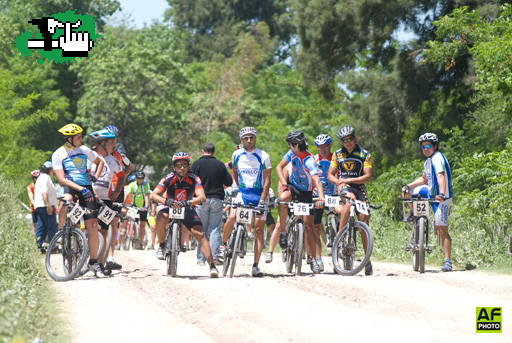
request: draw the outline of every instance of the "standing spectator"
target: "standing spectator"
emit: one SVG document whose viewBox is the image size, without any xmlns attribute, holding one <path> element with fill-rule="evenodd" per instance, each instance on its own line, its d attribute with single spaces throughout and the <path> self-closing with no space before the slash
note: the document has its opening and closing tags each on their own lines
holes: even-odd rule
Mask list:
<svg viewBox="0 0 512 343">
<path fill-rule="evenodd" d="M 26 187 L 29 200 L 31 214 L 32 216 L 32 220 L 33 228 L 32 232 L 35 237 L 35 231 L 37 224 L 37 214 L 35 210 L 34 203 L 34 195 L 35 183 L 37 179 L 40 174 L 40 170 L 34 170 L 31 172 L 31 176 L 33 181 Z"/>
<path fill-rule="evenodd" d="M 191 172 L 197 175 L 201 180 L 205 191 L 206 201 L 203 205 L 199 206 L 197 211 L 203 225 L 206 237 L 209 241 L 213 258 L 216 263 L 222 263 L 219 259 L 218 253 L 221 242 L 221 225 L 224 195 L 224 186 L 232 186 L 232 178 L 230 174 L 223 163 L 214 157 L 215 148 L 213 143 L 206 142 L 202 150 L 203 156 L 193 163 L 191 168 Z M 198 246 L 197 254 L 198 264 L 205 264 L 205 258 Z"/>
<path fill-rule="evenodd" d="M 40 175 L 35 183 L 34 200 L 34 204 L 38 218 L 35 232 L 36 234 L 38 248 L 42 253 L 46 252 L 42 245 L 47 236 L 49 242 L 57 232 L 57 222 L 55 210 L 55 206 L 57 205 L 57 193 L 51 178 L 53 174 L 52 164 L 50 161 L 46 161 L 40 168 Z"/>
</svg>

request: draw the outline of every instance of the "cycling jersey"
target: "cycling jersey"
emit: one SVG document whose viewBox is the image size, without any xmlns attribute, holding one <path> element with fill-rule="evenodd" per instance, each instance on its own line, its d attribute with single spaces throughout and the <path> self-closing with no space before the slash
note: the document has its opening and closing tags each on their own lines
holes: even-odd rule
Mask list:
<svg viewBox="0 0 512 343">
<path fill-rule="evenodd" d="M 130 163 L 130 160 L 125 156 L 127 155 L 121 155 L 118 151 L 114 150 L 111 155 L 119 162 L 122 168 L 121 171 L 114 173 L 114 174 L 112 178 L 111 187 L 109 193 L 111 195 L 113 194 L 117 186 L 117 183 L 125 177 L 125 170 L 129 167 Z M 113 199 L 114 201 L 117 199 Z"/>
<path fill-rule="evenodd" d="M 242 195 L 242 198 L 245 204 L 250 203 L 257 203 L 260 199 L 263 188 L 263 171 L 266 170 L 271 169 L 270 157 L 267 153 L 257 148 L 250 152 L 246 151 L 243 147 L 235 151 L 232 156 L 233 165 L 237 168 L 239 191 Z"/>
<path fill-rule="evenodd" d="M 440 193 L 437 178 L 437 173 L 444 173 L 447 184 L 447 191 L 444 195 L 448 198 L 451 198 L 453 193 L 452 187 L 452 183 L 451 170 L 448 162 L 444 155 L 440 152 L 436 151 L 432 156 L 425 161 L 424 166 L 424 170 L 423 172 L 427 179 L 430 197 L 434 197 Z"/>
<path fill-rule="evenodd" d="M 339 149 L 333 153 L 331 164 L 332 167 L 338 170 L 338 178 L 356 178 L 364 175 L 364 168 L 372 168 L 371 154 L 368 151 L 358 145 L 356 145 L 355 149 L 349 154 L 345 147 Z M 350 187 L 357 188 L 366 193 L 366 188 L 364 184 L 349 184 Z"/>
<path fill-rule="evenodd" d="M 314 158 L 317 164 L 317 165 L 321 172 L 320 176 L 320 180 L 322 184 L 324 195 L 330 195 L 334 194 L 335 188 L 333 184 L 328 181 L 328 171 L 331 164 L 332 157 L 333 153 L 331 153 L 326 157 L 322 157 L 318 154 L 314 155 Z"/>
<path fill-rule="evenodd" d="M 87 160 L 94 162 L 99 155 L 88 147 L 83 145 L 77 148 L 69 148 L 66 146 L 62 146 L 53 153 L 52 158 L 52 165 L 54 170 L 64 170 L 65 178 L 81 186 L 87 186 L 92 184 L 88 177 L 87 166 Z"/>
<path fill-rule="evenodd" d="M 283 159 L 288 163 L 291 163 L 291 166 L 289 174 L 289 178 L 292 184 L 297 187 L 301 191 L 312 191 L 314 187 L 312 176 L 316 175 L 320 175 L 321 171 L 319 170 L 317 165 L 313 156 L 310 152 L 306 150 L 301 152 L 297 155 L 290 150 L 284 155 Z"/>
<path fill-rule="evenodd" d="M 102 158 L 104 161 L 104 167 L 97 181 L 93 183 L 94 192 L 98 195 L 99 199 L 104 200 L 112 200 L 110 192 L 110 186 L 114 173 L 122 172 L 122 168 L 119 162 L 111 155 Z M 91 165 L 90 168 L 93 175 L 96 171 L 96 165 Z"/>
<path fill-rule="evenodd" d="M 159 183 L 156 187 L 160 192 L 165 192 L 166 197 L 169 199 L 173 199 L 177 201 L 181 201 L 192 200 L 193 197 L 196 191 L 203 188 L 200 178 L 196 175 L 190 172 L 181 180 L 179 178 L 177 174 L 172 172 L 161 179 Z"/>
<path fill-rule="evenodd" d="M 140 208 L 145 206 L 145 195 L 150 193 L 151 192 L 149 184 L 145 179 L 141 185 L 139 185 L 136 180 L 129 184 L 128 191 L 132 196 L 131 197 L 132 202 L 136 207 Z"/>
</svg>

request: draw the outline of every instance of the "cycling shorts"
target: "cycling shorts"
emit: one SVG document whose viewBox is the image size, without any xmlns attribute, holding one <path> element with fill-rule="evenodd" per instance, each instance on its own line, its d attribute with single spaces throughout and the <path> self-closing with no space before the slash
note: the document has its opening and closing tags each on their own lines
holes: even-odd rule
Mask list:
<svg viewBox="0 0 512 343">
<path fill-rule="evenodd" d="M 450 211 L 451 204 L 452 200 L 450 197 L 442 202 L 436 203 L 430 203 L 431 206 L 434 213 L 434 225 L 439 226 L 448 226 L 448 222 Z M 419 195 L 424 198 L 432 198 L 429 193 L 429 188 L 425 185 L 415 187 L 411 193 L 412 196 Z"/>
<path fill-rule="evenodd" d="M 240 204 L 256 206 L 258 205 L 259 201 L 253 202 L 255 201 L 248 201 L 242 194 L 242 192 L 238 192 L 237 196 L 236 197 L 233 202 L 236 204 Z M 268 199 L 267 199 L 264 206 L 265 210 L 263 214 L 258 218 L 256 219 L 266 221 L 268 211 Z"/>
<path fill-rule="evenodd" d="M 185 214 L 184 218 L 183 223 L 187 229 L 191 230 L 193 227 L 197 227 L 197 231 L 203 232 L 203 225 L 195 209 L 190 207 L 186 207 L 185 210 Z M 157 210 L 157 217 L 163 214 L 164 213 L 169 213 L 169 207 L 164 205 L 158 205 Z"/>
<path fill-rule="evenodd" d="M 82 193 L 75 190 L 64 185 L 63 189 L 63 193 L 66 194 L 70 194 L 72 197 L 73 201 L 79 200 L 78 201 L 79 205 L 90 210 L 95 211 L 99 208 L 99 205 L 93 197 L 92 201 L 85 201 L 84 197 L 83 197 Z M 87 214 L 83 216 L 84 220 L 93 219 L 97 218 L 97 213 L 93 214 Z M 87 188 L 90 192 L 94 194 L 93 190 L 92 185 L 89 185 L 85 186 L 81 186 Z"/>
</svg>

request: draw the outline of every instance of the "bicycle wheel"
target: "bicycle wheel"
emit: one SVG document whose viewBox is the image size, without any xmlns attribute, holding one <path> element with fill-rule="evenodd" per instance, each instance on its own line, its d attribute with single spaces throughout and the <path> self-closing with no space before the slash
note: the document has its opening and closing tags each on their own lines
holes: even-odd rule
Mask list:
<svg viewBox="0 0 512 343">
<path fill-rule="evenodd" d="M 224 250 L 223 263 L 223 269 L 222 274 L 224 278 L 226 276 L 230 265 L 231 259 L 232 255 L 233 256 L 235 236 L 236 236 L 236 231 L 233 231 L 230 236 L 228 242 L 228 243 Z"/>
<path fill-rule="evenodd" d="M 415 224 L 412 229 L 412 234 L 411 241 L 413 246 L 411 250 L 412 254 L 411 253 L 411 258 L 413 269 L 413 271 L 418 271 L 419 269 L 418 247 L 418 239 L 419 235 L 418 231 L 419 228 L 418 221 L 416 221 Z"/>
<path fill-rule="evenodd" d="M 100 232 L 98 232 L 98 250 L 96 255 L 97 257 L 98 262 L 99 261 L 101 253 L 103 249 L 104 243 L 104 239 Z M 80 270 L 79 275 L 80 276 L 82 276 L 86 274 L 89 270 L 89 264 L 87 263 L 85 263 Z M 87 239 L 88 242 L 88 231 L 85 231 L 85 236 Z M 90 252 L 89 250 L 87 256 L 90 257 Z"/>
<path fill-rule="evenodd" d="M 418 243 L 418 256 L 417 254 L 418 260 L 419 270 L 420 274 L 425 272 L 425 224 L 425 218 L 420 217 L 418 220 L 418 235 L 417 239 Z"/>
<path fill-rule="evenodd" d="M 173 277 L 176 277 L 178 255 L 180 247 L 179 246 L 179 235 L 178 231 L 180 227 L 177 222 L 173 222 L 171 229 L 171 241 L 167 243 L 170 244 L 170 250 L 169 248 L 166 255 L 167 265 L 167 274 Z"/>
<path fill-rule="evenodd" d="M 132 220 L 130 220 L 127 226 L 127 228 L 124 236 L 122 242 L 122 246 L 123 250 L 129 250 L 131 245 L 133 230 L 134 221 Z"/>
<path fill-rule="evenodd" d="M 133 222 L 133 235 L 131 241 L 131 248 L 134 250 L 139 250 L 139 249 L 142 244 L 142 242 L 140 242 L 139 236 L 140 228 L 139 223 L 135 222 Z"/>
<path fill-rule="evenodd" d="M 295 230 L 296 230 L 295 226 L 290 226 L 287 231 L 288 233 L 287 237 L 288 237 L 286 252 L 286 269 L 287 273 L 292 273 L 293 268 L 295 261 L 295 256 L 294 251 L 295 253 L 296 237 Z"/>
<path fill-rule="evenodd" d="M 109 229 L 108 227 L 105 243 L 105 247 L 104 252 L 102 257 L 102 261 L 106 261 L 108 257 L 109 252 L 112 241 L 112 228 L 109 224 Z"/>
<path fill-rule="evenodd" d="M 236 236 L 232 252 L 232 258 L 231 265 L 229 273 L 229 277 L 232 278 L 233 276 L 236 263 L 236 261 L 238 254 L 242 249 L 243 231 L 244 231 L 243 226 L 239 224 L 238 226 L 237 224 Z"/>
<path fill-rule="evenodd" d="M 297 234 L 296 243 L 296 249 L 294 253 L 296 257 L 296 263 L 295 261 L 296 267 L 295 272 L 296 276 L 301 274 L 302 261 L 304 253 L 304 224 L 301 220 L 296 223 L 296 236 Z"/>
<path fill-rule="evenodd" d="M 354 223 L 349 225 L 342 229 L 340 233 L 336 237 L 333 244 L 332 255 L 333 265 L 336 273 L 349 276 L 358 274 L 366 265 L 370 258 L 373 247 L 373 240 L 371 232 L 368 226 L 364 223 L 356 220 Z M 365 253 L 361 237 L 359 237 L 358 233 L 365 233 L 367 238 L 367 248 Z"/>
<path fill-rule="evenodd" d="M 88 249 L 87 241 L 83 232 L 76 228 L 64 228 L 57 233 L 50 242 L 45 259 L 46 270 L 51 278 L 56 281 L 65 281 L 70 280 L 77 276 L 80 270 L 86 261 Z"/>
<path fill-rule="evenodd" d="M 327 246 L 327 252 L 328 256 L 332 256 L 332 247 L 336 234 L 338 225 L 336 216 L 334 215 L 328 215 L 328 219 L 326 229 Z"/>
</svg>

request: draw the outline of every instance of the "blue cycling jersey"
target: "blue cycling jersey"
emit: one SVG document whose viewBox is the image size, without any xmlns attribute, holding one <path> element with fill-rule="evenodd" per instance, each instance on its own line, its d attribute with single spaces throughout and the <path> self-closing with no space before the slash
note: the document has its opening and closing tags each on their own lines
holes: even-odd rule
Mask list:
<svg viewBox="0 0 512 343">
<path fill-rule="evenodd" d="M 284 156 L 283 158 L 287 163 L 291 163 L 290 174 L 291 183 L 295 186 L 302 191 L 312 191 L 314 187 L 312 179 L 312 175 L 318 175 L 322 172 L 318 168 L 314 158 L 312 154 L 308 151 L 301 151 L 298 155 L 294 154 L 290 149 Z"/>
</svg>

